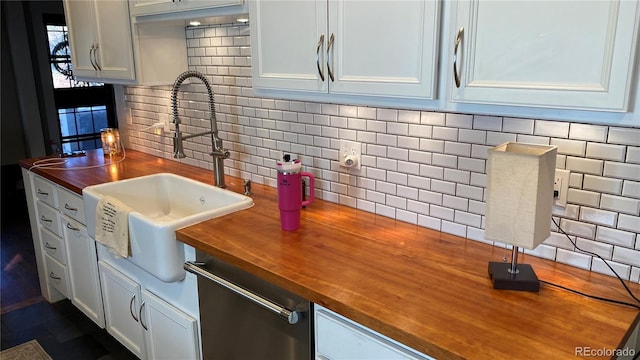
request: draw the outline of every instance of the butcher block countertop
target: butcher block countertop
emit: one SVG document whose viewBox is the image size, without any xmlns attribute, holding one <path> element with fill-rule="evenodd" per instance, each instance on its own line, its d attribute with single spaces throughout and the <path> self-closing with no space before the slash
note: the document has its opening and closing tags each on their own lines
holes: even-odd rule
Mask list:
<svg viewBox="0 0 640 360">
<path fill-rule="evenodd" d="M 276 189 L 253 183 L 254 207 L 179 230 L 176 235 L 179 240 L 239 267 L 426 354 L 439 359 L 547 359 L 576 358 L 576 347 L 613 350 L 623 347 L 640 318 L 638 309 L 590 299 L 543 283 L 539 293 L 493 290 L 487 271 L 488 261 L 502 261 L 505 250 L 318 199 L 302 211 L 301 228 L 294 232 L 283 232 L 280 228 Z M 38 168 L 33 171 L 79 194 L 85 186 L 162 172 L 170 172 L 211 184 L 214 180 L 211 171 L 129 150 L 126 159 L 120 163 L 101 167 L 68 171 Z M 614 278 L 522 254 L 519 262 L 532 264 L 540 279 L 598 296 L 632 302 L 618 281 Z M 88 152 L 87 156 L 69 159 L 62 167 L 90 166 L 106 161 L 99 150 Z M 242 192 L 242 179 L 227 177 L 228 190 Z M 21 161 L 22 167 L 29 169 L 37 158 Z M 628 284 L 635 294 L 640 294 L 640 284 Z"/>
</svg>

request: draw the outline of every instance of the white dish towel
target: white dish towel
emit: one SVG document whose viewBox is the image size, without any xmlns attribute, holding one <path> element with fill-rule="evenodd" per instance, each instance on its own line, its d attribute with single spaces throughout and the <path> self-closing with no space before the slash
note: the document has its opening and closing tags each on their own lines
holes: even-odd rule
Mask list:
<svg viewBox="0 0 640 360">
<path fill-rule="evenodd" d="M 128 216 L 131 209 L 126 205 L 113 197 L 103 196 L 98 202 L 96 212 L 96 225 L 95 240 L 108 248 L 110 252 L 118 257 L 125 258 L 130 256 L 130 247 L 128 223 Z"/>
</svg>

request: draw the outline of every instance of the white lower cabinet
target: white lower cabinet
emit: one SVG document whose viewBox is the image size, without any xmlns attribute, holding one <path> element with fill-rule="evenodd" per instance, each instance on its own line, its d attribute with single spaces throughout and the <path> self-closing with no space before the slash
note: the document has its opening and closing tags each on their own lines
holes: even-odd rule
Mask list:
<svg viewBox="0 0 640 360">
<path fill-rule="evenodd" d="M 434 359 L 428 356 L 411 349 L 387 337 L 318 305 L 314 305 L 315 337 L 316 360 L 347 360 L 366 359 L 370 360 L 379 359 L 391 360 L 400 359 L 423 360 Z"/>
<path fill-rule="evenodd" d="M 138 357 L 142 359 L 200 359 L 200 354 L 198 336 L 198 325 L 197 320 L 168 303 L 141 286 L 139 282 L 124 274 L 114 267 L 100 259 L 99 265 L 105 308 L 106 327 L 107 331 Z"/>
<path fill-rule="evenodd" d="M 105 326 L 102 296 L 99 280 L 95 242 L 88 236 L 86 226 L 66 216 L 62 216 L 62 220 L 67 253 L 67 266 L 69 275 L 70 299 L 74 305 L 78 308 L 88 317 L 102 328 Z"/>
</svg>

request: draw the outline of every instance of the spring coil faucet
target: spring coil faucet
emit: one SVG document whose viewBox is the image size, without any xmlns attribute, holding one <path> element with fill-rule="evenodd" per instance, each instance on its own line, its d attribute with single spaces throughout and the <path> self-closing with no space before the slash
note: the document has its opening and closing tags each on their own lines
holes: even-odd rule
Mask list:
<svg viewBox="0 0 640 360">
<path fill-rule="evenodd" d="M 215 185 L 222 188 L 226 187 L 224 179 L 224 165 L 223 160 L 230 157 L 229 151 L 223 148 L 222 139 L 219 138 L 215 112 L 214 96 L 210 85 L 204 74 L 196 71 L 186 71 L 179 75 L 172 86 L 171 99 L 173 118 L 173 122 L 175 125 L 175 131 L 173 139 L 173 144 L 174 158 L 186 158 L 183 147 L 183 141 L 194 137 L 205 135 L 211 135 L 212 150 L 211 154 L 214 162 L 213 168 Z M 210 131 L 187 135 L 183 135 L 179 130 L 180 120 L 178 114 L 178 91 L 182 83 L 189 78 L 196 78 L 201 80 L 207 89 L 210 115 Z"/>
</svg>

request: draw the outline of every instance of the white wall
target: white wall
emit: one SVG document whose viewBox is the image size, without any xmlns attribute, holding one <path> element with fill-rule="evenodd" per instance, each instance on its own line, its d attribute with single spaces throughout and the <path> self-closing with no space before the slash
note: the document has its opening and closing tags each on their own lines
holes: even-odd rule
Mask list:
<svg viewBox="0 0 640 360">
<path fill-rule="evenodd" d="M 640 129 L 572 122 L 479 115 L 446 113 L 270 99 L 255 97 L 251 86 L 249 27 L 245 25 L 206 27 L 186 30 L 190 68 L 207 74 L 215 93 L 217 119 L 225 145 L 233 154 L 225 163 L 227 174 L 274 186 L 276 177 L 275 162 L 281 151 L 299 154 L 305 167 L 316 175 L 316 197 L 478 241 L 485 241 L 483 235 L 486 149 L 507 141 L 516 141 L 558 145 L 557 167 L 572 171 L 567 209 L 553 210 L 562 226 L 583 249 L 595 252 L 608 259 L 623 278 L 640 283 Z M 126 132 L 129 147 L 165 158 L 172 158 L 171 137 L 140 130 L 156 122 L 171 118 L 170 87 L 126 87 L 124 91 L 127 105 Z M 600 260 L 576 250 L 560 233 L 553 232 L 551 237 L 531 254 L 597 272 L 609 272 Z M 202 85 L 183 85 L 180 100 L 182 128 L 188 134 L 208 129 L 207 96 Z M 346 171 L 336 164 L 340 138 L 363 143 L 363 165 L 360 171 Z M 188 158 L 182 161 L 211 170 L 210 143 L 203 137 L 184 142 Z"/>
</svg>

